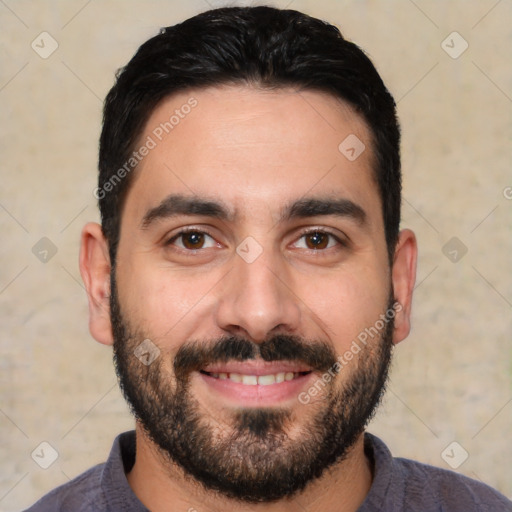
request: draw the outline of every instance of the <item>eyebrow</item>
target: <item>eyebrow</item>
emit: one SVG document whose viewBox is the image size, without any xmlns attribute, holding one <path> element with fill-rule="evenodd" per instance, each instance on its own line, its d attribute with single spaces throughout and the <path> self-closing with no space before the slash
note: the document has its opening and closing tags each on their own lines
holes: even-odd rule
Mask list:
<svg viewBox="0 0 512 512">
<path fill-rule="evenodd" d="M 221 220 L 229 220 L 231 216 L 225 206 L 218 202 L 179 194 L 172 194 L 163 199 L 159 205 L 148 210 L 144 216 L 141 225 L 141 229 L 147 229 L 156 221 L 180 215 L 191 215 L 204 216 L 214 218 Z"/>
<path fill-rule="evenodd" d="M 157 221 L 181 215 L 202 216 L 223 220 L 232 220 L 237 216 L 231 213 L 226 206 L 217 201 L 178 194 L 171 194 L 162 200 L 159 205 L 149 209 L 144 216 L 141 223 L 141 229 L 147 229 Z M 298 219 L 320 216 L 334 216 L 348 218 L 354 220 L 359 224 L 366 224 L 367 216 L 364 209 L 349 199 L 325 198 L 303 198 L 288 205 L 281 212 L 280 222 Z"/>
<path fill-rule="evenodd" d="M 304 198 L 293 203 L 285 209 L 282 218 L 288 220 L 320 216 L 332 216 L 343 217 L 351 219 L 362 225 L 367 222 L 367 217 L 366 213 L 361 206 L 348 199 L 324 198 Z"/>
</svg>

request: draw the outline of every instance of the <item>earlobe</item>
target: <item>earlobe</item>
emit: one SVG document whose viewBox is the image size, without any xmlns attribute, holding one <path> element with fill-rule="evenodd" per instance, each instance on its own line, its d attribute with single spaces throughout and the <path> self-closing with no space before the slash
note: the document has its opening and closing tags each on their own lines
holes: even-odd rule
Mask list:
<svg viewBox="0 0 512 512">
<path fill-rule="evenodd" d="M 89 304 L 89 327 L 91 334 L 98 342 L 109 345 L 113 343 L 112 330 L 110 316 L 110 275 L 111 267 L 107 242 L 104 236 L 100 225 L 96 223 L 87 223 L 82 230 L 79 261 L 80 271 L 87 292 Z"/>
<path fill-rule="evenodd" d="M 398 311 L 395 318 L 395 327 L 393 335 L 393 343 L 397 344 L 408 336 L 410 329 L 410 319 L 412 302 L 412 298 L 416 277 L 417 247 L 416 237 L 411 230 L 405 229 L 400 232 L 395 252 L 392 271 L 392 276 L 394 295 L 395 299 L 401 306 Z"/>
</svg>

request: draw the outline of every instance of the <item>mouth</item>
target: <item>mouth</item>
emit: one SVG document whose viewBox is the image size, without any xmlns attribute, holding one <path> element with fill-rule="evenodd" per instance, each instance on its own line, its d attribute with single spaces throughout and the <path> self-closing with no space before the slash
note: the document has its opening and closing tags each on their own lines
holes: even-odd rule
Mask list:
<svg viewBox="0 0 512 512">
<path fill-rule="evenodd" d="M 272 373 L 264 375 L 244 374 L 240 373 L 214 372 L 207 372 L 201 369 L 201 373 L 210 377 L 222 380 L 227 380 L 249 386 L 257 386 L 255 385 L 266 386 L 293 380 L 310 373 L 309 371 L 303 372 L 284 372 Z"/>
<path fill-rule="evenodd" d="M 256 405 L 260 406 L 283 405 L 283 402 L 297 401 L 298 394 L 305 389 L 308 383 L 313 376 L 313 370 L 307 366 L 294 362 L 287 362 L 275 361 L 271 362 L 259 361 L 247 361 L 241 362 L 221 363 L 207 366 L 198 372 L 202 382 L 206 387 L 208 392 L 212 398 L 221 399 L 225 406 L 226 401 L 236 406 Z"/>
</svg>

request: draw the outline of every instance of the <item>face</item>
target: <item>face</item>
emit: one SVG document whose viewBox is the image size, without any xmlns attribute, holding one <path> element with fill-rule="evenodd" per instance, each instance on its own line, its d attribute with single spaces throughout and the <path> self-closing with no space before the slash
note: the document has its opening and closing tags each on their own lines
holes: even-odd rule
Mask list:
<svg viewBox="0 0 512 512">
<path fill-rule="evenodd" d="M 138 147 L 151 139 L 154 143 L 139 165 L 124 204 L 116 266 L 112 274 L 111 313 L 116 363 L 122 387 L 141 425 L 168 464 L 177 464 L 206 487 L 245 501 L 269 501 L 291 495 L 343 457 L 361 433 L 382 392 L 389 362 L 393 333 L 393 290 L 379 196 L 372 169 L 372 142 L 366 125 L 352 109 L 330 96 L 319 92 L 265 91 L 241 87 L 221 87 L 176 95 L 159 105 L 151 115 Z M 355 160 L 344 155 L 337 147 L 350 135 L 355 135 L 367 148 Z M 178 109 L 181 114 L 171 129 L 165 124 Z M 154 361 L 135 356 L 147 350 Z"/>
</svg>

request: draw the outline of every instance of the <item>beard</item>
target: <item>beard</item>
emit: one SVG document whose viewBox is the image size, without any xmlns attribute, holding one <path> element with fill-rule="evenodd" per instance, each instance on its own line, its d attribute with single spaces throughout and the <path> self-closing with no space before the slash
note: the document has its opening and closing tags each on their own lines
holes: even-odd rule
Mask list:
<svg viewBox="0 0 512 512">
<path fill-rule="evenodd" d="M 362 349 L 347 369 L 343 368 L 324 390 L 322 399 L 300 406 L 300 416 L 289 408 L 242 408 L 229 410 L 229 422 L 214 417 L 202 407 L 190 391 L 190 379 L 193 372 L 198 372 L 208 364 L 231 361 L 242 361 L 259 358 L 268 361 L 293 361 L 306 364 L 318 374 L 318 382 L 326 371 L 335 368 L 337 357 L 330 345 L 322 341 L 308 340 L 295 336 L 277 335 L 258 344 L 239 336 L 228 336 L 212 341 L 193 341 L 182 344 L 175 355 L 171 371 L 164 352 L 149 365 L 142 364 L 133 352 L 149 336 L 140 329 L 132 329 L 121 313 L 113 270 L 111 278 L 111 317 L 114 339 L 114 361 L 121 389 L 136 419 L 157 448 L 168 468 L 179 466 L 184 473 L 208 491 L 215 491 L 229 498 L 247 503 L 267 503 L 291 497 L 305 488 L 308 483 L 320 477 L 326 470 L 344 459 L 373 416 L 385 390 L 392 350 L 393 318 L 389 319 L 380 336 Z M 345 372 L 345 381 L 336 385 Z M 387 307 L 392 308 L 392 294 Z"/>
</svg>

